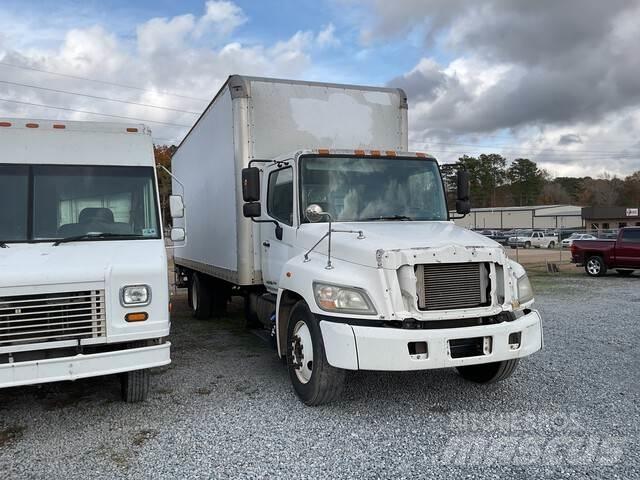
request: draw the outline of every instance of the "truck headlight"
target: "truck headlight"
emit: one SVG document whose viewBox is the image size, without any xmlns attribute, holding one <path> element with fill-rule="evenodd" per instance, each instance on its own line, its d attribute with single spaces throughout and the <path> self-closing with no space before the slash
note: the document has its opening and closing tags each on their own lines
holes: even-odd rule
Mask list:
<svg viewBox="0 0 640 480">
<path fill-rule="evenodd" d="M 374 315 L 377 313 L 371 301 L 365 291 L 361 289 L 352 287 L 346 287 L 316 282 L 314 282 L 313 287 L 315 299 L 318 307 L 325 311 L 366 315 Z"/>
<path fill-rule="evenodd" d="M 121 305 L 125 307 L 132 306 L 147 306 L 151 301 L 151 287 L 147 285 L 131 285 L 122 287 L 120 291 L 120 299 Z"/>
<path fill-rule="evenodd" d="M 517 287 L 518 301 L 522 304 L 526 303 L 533 300 L 534 296 L 532 287 L 527 275 L 525 274 L 517 279 Z"/>
</svg>

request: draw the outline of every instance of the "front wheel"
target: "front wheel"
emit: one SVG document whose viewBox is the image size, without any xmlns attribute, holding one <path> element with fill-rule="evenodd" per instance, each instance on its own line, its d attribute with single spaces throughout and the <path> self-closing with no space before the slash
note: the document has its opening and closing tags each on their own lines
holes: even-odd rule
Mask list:
<svg viewBox="0 0 640 480">
<path fill-rule="evenodd" d="M 150 384 L 150 377 L 148 368 L 147 369 L 124 372 L 121 378 L 121 391 L 123 400 L 128 403 L 135 403 L 145 401 L 148 395 Z"/>
<path fill-rule="evenodd" d="M 596 277 L 603 276 L 606 272 L 606 266 L 604 262 L 602 257 L 598 256 L 592 256 L 587 259 L 585 266 L 585 270 L 588 275 Z"/>
<path fill-rule="evenodd" d="M 465 379 L 477 383 L 484 383 L 482 384 L 492 383 L 504 380 L 511 376 L 514 372 L 519 362 L 519 359 L 514 359 L 497 362 L 482 364 L 457 367 L 458 373 Z"/>
<path fill-rule="evenodd" d="M 327 362 L 323 340 L 319 323 L 304 301 L 300 301 L 292 309 L 288 324 L 287 343 L 287 364 L 290 377 L 295 391 L 298 396 L 306 405 L 313 406 L 335 401 L 341 394 L 344 382 L 345 374 L 344 370 L 333 367 Z"/>
</svg>

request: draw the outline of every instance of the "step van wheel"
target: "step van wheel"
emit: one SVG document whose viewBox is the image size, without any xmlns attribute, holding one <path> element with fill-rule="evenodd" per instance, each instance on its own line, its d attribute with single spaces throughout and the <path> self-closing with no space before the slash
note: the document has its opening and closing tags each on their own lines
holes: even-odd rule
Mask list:
<svg viewBox="0 0 640 480">
<path fill-rule="evenodd" d="M 145 401 L 148 396 L 150 385 L 150 378 L 149 369 L 144 369 L 140 370 L 131 371 L 121 374 L 121 392 L 123 400 L 128 403 L 135 403 Z"/>
<path fill-rule="evenodd" d="M 506 379 L 512 375 L 517 367 L 520 359 L 514 359 L 483 364 L 456 367 L 459 374 L 465 379 L 472 382 L 485 384 L 498 382 Z"/>
<path fill-rule="evenodd" d="M 606 265 L 604 262 L 602 257 L 597 255 L 589 257 L 585 263 L 585 271 L 588 275 L 596 277 L 602 276 L 606 274 Z"/>
<path fill-rule="evenodd" d="M 211 315 L 211 292 L 207 281 L 203 278 L 202 274 L 196 273 L 193 277 L 191 284 L 192 312 L 193 317 L 201 320 L 209 318 Z"/>
<path fill-rule="evenodd" d="M 325 349 L 319 323 L 304 301 L 300 301 L 293 307 L 288 321 L 287 342 L 287 366 L 294 389 L 298 397 L 308 406 L 314 406 L 331 402 L 339 398 L 342 392 L 345 378 L 345 371 L 331 366 L 326 359 Z"/>
</svg>

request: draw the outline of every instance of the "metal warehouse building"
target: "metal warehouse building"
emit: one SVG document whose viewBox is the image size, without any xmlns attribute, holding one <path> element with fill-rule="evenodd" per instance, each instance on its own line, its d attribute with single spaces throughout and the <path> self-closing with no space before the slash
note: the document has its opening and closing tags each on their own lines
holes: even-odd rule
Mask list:
<svg viewBox="0 0 640 480">
<path fill-rule="evenodd" d="M 471 213 L 462 219 L 455 220 L 455 224 L 472 229 L 502 229 L 525 228 L 580 228 L 584 226 L 582 215 L 582 207 L 571 205 L 542 205 L 538 206 L 506 207 L 480 208 L 472 209 Z"/>
</svg>

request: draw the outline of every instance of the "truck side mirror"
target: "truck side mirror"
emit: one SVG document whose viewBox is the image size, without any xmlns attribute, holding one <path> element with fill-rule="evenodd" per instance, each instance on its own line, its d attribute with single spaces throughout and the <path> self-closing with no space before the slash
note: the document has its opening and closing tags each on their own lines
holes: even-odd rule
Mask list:
<svg viewBox="0 0 640 480">
<path fill-rule="evenodd" d="M 170 195 L 169 200 L 170 213 L 172 218 L 184 218 L 184 205 L 182 196 L 178 195 Z"/>
<path fill-rule="evenodd" d="M 456 177 L 457 189 L 456 212 L 463 215 L 470 213 L 471 207 L 469 196 L 470 188 L 470 179 L 468 171 L 464 170 L 458 170 Z"/>
<path fill-rule="evenodd" d="M 260 170 L 256 167 L 250 167 L 242 169 L 242 188 L 243 200 L 246 202 L 258 202 L 260 199 Z"/>
<path fill-rule="evenodd" d="M 181 242 L 185 241 L 186 236 L 184 228 L 172 228 L 170 232 L 170 237 L 173 243 L 174 242 Z"/>
<path fill-rule="evenodd" d="M 260 202 L 253 202 L 249 203 L 245 203 L 243 206 L 243 213 L 244 217 L 249 218 L 257 218 L 261 216 L 261 206 Z"/>
</svg>

